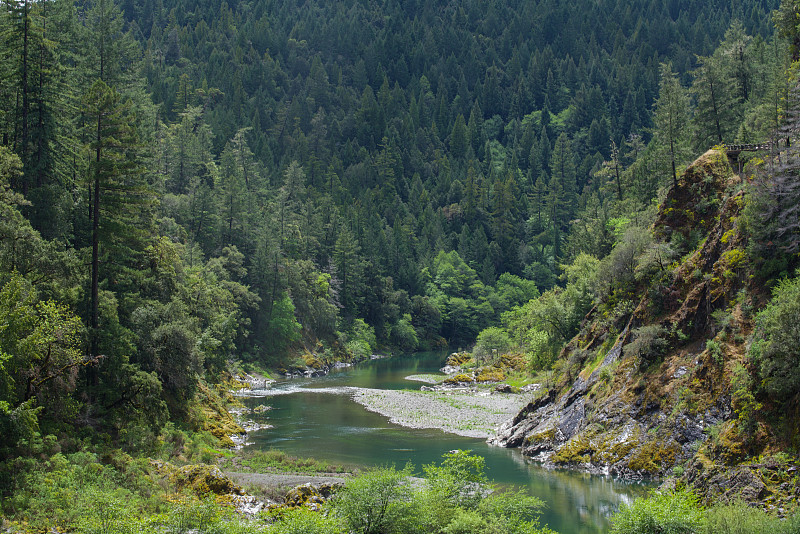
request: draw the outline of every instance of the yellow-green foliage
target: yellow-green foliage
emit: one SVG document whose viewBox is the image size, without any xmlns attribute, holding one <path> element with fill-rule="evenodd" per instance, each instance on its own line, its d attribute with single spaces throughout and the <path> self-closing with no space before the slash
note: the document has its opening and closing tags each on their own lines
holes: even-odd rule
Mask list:
<svg viewBox="0 0 800 534">
<path fill-rule="evenodd" d="M 217 495 L 232 494 L 240 495 L 244 493 L 242 489 L 228 478 L 215 466 L 202 464 L 184 466 L 174 471 L 170 476 L 170 480 L 180 489 L 189 489 L 198 495 L 206 495 L 212 493 Z"/>
<path fill-rule="evenodd" d="M 580 435 L 575 436 L 560 449 L 556 453 L 552 458 L 553 462 L 568 464 L 592 462 L 602 464 L 612 464 L 623 460 L 639 443 L 637 436 L 630 436 L 624 440 L 619 440 L 619 434 L 607 434 L 592 428 Z M 539 434 L 542 438 L 552 439 L 553 430 Z"/>
<path fill-rule="evenodd" d="M 636 446 L 638 444 L 634 440 L 630 440 L 614 443 L 613 440 L 607 440 L 593 458 L 595 462 L 612 464 L 620 461 L 626 457 Z"/>
<path fill-rule="evenodd" d="M 740 249 L 733 249 L 723 253 L 721 257 L 722 262 L 727 263 L 728 268 L 732 270 L 739 268 L 746 261 L 747 257 L 746 253 Z"/>
<path fill-rule="evenodd" d="M 586 436 L 581 435 L 572 438 L 553 455 L 552 460 L 556 463 L 562 463 L 566 464 L 577 463 L 585 463 L 591 461 L 593 455 L 596 451 L 590 441 Z"/>
<path fill-rule="evenodd" d="M 294 508 L 304 506 L 309 503 L 323 504 L 324 500 L 317 489 L 309 484 L 305 484 L 294 488 L 287 493 L 285 499 L 285 506 Z"/>
<path fill-rule="evenodd" d="M 324 363 L 316 354 L 306 350 L 300 356 L 306 367 L 318 370 L 322 367 Z"/>
<path fill-rule="evenodd" d="M 724 233 L 720 240 L 722 244 L 727 244 L 731 239 L 735 238 L 737 232 L 735 228 L 732 228 Z"/>
<path fill-rule="evenodd" d="M 721 460 L 722 464 L 731 465 L 739 462 L 745 458 L 746 454 L 744 439 L 752 439 L 754 436 L 742 436 L 739 432 L 735 421 L 729 421 L 713 427 L 709 430 L 710 439 L 707 442 L 707 453 L 717 461 Z"/>
<path fill-rule="evenodd" d="M 478 382 L 496 382 L 504 380 L 507 377 L 503 370 L 491 367 L 484 367 L 479 370 L 477 376 L 475 380 Z"/>
<path fill-rule="evenodd" d="M 444 383 L 448 384 L 469 383 L 473 382 L 472 376 L 462 373 L 452 376 L 444 380 Z"/>
<path fill-rule="evenodd" d="M 534 443 L 546 441 L 552 441 L 555 436 L 555 428 L 551 428 L 551 429 L 538 433 L 530 435 L 525 439 L 529 443 Z"/>
<path fill-rule="evenodd" d="M 656 439 L 645 443 L 637 450 L 633 454 L 629 462 L 629 467 L 634 470 L 656 474 L 666 467 L 670 467 L 674 464 L 679 448 L 675 442 L 665 446 Z"/>
<path fill-rule="evenodd" d="M 451 366 L 459 366 L 463 365 L 472 360 L 472 355 L 468 352 L 463 351 L 461 352 L 452 353 L 446 360 L 446 365 Z"/>
<path fill-rule="evenodd" d="M 191 421 L 196 430 L 207 431 L 220 441 L 220 446 L 233 448 L 234 444 L 229 436 L 245 433 L 244 429 L 236 422 L 227 407 L 238 402 L 226 389 L 215 389 L 200 383 L 198 388 L 197 403 L 191 414 Z"/>
</svg>

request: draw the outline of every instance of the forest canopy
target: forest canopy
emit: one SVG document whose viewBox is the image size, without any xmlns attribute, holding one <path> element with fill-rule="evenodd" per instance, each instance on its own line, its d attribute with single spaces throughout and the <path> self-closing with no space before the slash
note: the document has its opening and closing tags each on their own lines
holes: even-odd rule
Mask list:
<svg viewBox="0 0 800 534">
<path fill-rule="evenodd" d="M 36 418 L 55 429 L 76 421 L 116 437 L 128 423 L 157 429 L 169 417 L 189 417 L 201 376 L 216 381 L 231 359 L 285 370 L 305 352 L 324 362 L 367 356 L 378 348 L 417 349 L 466 346 L 494 338 L 532 348 L 540 368 L 549 366 L 595 298 L 620 299 L 627 283 L 642 274 L 630 259 L 652 246 L 641 231 L 651 219 L 660 190 L 675 182 L 679 168 L 714 143 L 762 141 L 774 131 L 790 84 L 786 74 L 794 30 L 780 22 L 776 38 L 770 14 L 778 2 L 555 2 L 364 2 L 218 1 L 8 0 L 0 17 L 0 133 L 0 305 L 7 320 L 0 332 L 0 411 L 17 436 L 36 428 Z M 689 249 L 691 243 L 677 243 L 675 249 L 656 251 L 651 267 Z M 791 258 L 772 270 L 789 269 Z"/>
</svg>

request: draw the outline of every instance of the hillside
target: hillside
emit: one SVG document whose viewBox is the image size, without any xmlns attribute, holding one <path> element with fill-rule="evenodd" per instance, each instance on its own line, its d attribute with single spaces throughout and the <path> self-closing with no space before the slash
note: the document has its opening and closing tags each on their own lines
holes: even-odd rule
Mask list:
<svg viewBox="0 0 800 534">
<path fill-rule="evenodd" d="M 747 255 L 748 235 L 742 228 L 742 209 L 747 201 L 741 177 L 733 173 L 723 150 L 710 150 L 689 166 L 661 204 L 651 229 L 655 239 L 650 251 L 662 252 L 646 281 L 638 283 L 630 295 L 634 304 L 622 311 L 603 301 L 587 314 L 577 334 L 563 349 L 558 359 L 565 362 L 554 384 L 502 428 L 493 442 L 504 447 L 521 447 L 523 454 L 548 466 L 575 468 L 627 478 L 678 476 L 680 481 L 698 489 L 706 502 L 731 501 L 740 498 L 787 510 L 796 505 L 800 489 L 794 477 L 797 459 L 791 452 L 798 442 L 797 406 L 793 401 L 788 412 L 776 402 L 757 405 L 750 393 L 750 372 L 757 376 L 749 351 L 755 324 L 754 310 L 762 307 L 767 294 L 758 281 Z M 698 245 L 681 258 L 670 259 L 667 245 L 695 233 Z M 636 268 L 641 270 L 643 253 Z"/>
</svg>

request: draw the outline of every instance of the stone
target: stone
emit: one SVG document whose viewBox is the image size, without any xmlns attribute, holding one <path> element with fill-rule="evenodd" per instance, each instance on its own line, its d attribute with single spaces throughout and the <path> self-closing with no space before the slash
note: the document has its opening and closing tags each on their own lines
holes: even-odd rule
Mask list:
<svg viewBox="0 0 800 534">
<path fill-rule="evenodd" d="M 684 366 L 680 366 L 675 372 L 672 376 L 677 379 L 678 378 L 680 378 L 684 376 L 688 373 L 688 368 Z"/>
<path fill-rule="evenodd" d="M 191 488 L 197 495 L 205 495 L 211 493 L 218 495 L 224 495 L 228 494 L 237 495 L 244 495 L 245 493 L 241 487 L 236 484 L 221 472 L 217 466 L 200 464 L 196 465 L 187 465 L 180 468 L 173 472 L 170 477 L 173 482 L 179 487 L 186 487 Z"/>
<path fill-rule="evenodd" d="M 342 484 L 336 484 L 324 483 L 317 486 L 310 483 L 306 483 L 297 486 L 288 491 L 284 500 L 284 506 L 293 508 L 303 506 L 316 510 L 340 488 Z"/>
</svg>

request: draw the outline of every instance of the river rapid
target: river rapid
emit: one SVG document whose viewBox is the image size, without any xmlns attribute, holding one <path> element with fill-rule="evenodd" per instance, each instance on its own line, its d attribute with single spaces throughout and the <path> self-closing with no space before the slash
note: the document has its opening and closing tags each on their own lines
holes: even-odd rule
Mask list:
<svg viewBox="0 0 800 534">
<path fill-rule="evenodd" d="M 420 472 L 422 465 L 441 461 L 443 453 L 456 449 L 468 449 L 486 458 L 488 477 L 501 486 L 522 487 L 548 504 L 541 517 L 542 523 L 562 534 L 592 534 L 606 531 L 609 526 L 608 518 L 619 506 L 646 492 L 649 486 L 575 472 L 544 469 L 526 459 L 516 450 L 489 446 L 483 439 L 464 437 L 430 428 L 409 428 L 392 423 L 385 416 L 369 411 L 351 399 L 357 388 L 388 390 L 419 390 L 421 383 L 405 379 L 410 375 L 436 373 L 446 358 L 446 353 L 418 353 L 362 362 L 355 366 L 337 370 L 324 377 L 282 380 L 241 400 L 250 410 L 263 405 L 269 409 L 249 413 L 247 417 L 260 424 L 272 427 L 249 433 L 246 446 L 263 450 L 278 449 L 297 457 L 311 457 L 333 463 L 357 466 L 379 466 L 394 465 L 401 468 L 410 462 Z"/>
</svg>

